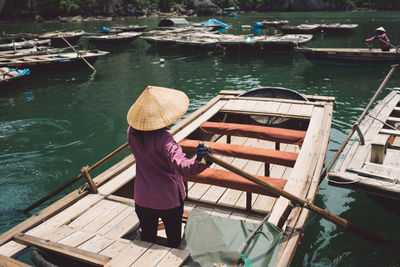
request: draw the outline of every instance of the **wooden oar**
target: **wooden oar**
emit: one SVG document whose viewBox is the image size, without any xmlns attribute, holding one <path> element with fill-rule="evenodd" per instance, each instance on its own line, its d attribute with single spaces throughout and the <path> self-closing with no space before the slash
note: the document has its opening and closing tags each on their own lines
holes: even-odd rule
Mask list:
<svg viewBox="0 0 400 267">
<path fill-rule="evenodd" d="M 24 213 L 27 213 L 41 204 L 48 200 L 62 191 L 76 182 L 81 178 L 82 178 L 83 173 L 81 172 L 74 178 L 67 182 L 57 189 L 47 195 L 23 210 L 18 211 Z M 127 142 L 121 146 L 105 157 L 93 165 L 89 167 L 87 171 L 89 172 L 95 169 L 111 158 L 113 157 L 128 147 L 128 143 Z"/>
<path fill-rule="evenodd" d="M 352 128 L 350 132 L 338 150 L 333 158 L 329 163 L 323 172 L 320 177 L 320 183 L 321 183 L 323 179 L 330 170 L 342 151 L 349 141 L 351 137 L 357 128 L 358 126 L 364 118 L 374 102 L 382 90 L 385 86 L 391 76 L 396 68 L 398 67 L 398 64 L 396 64 L 391 66 L 391 68 L 389 72 L 380 86 L 377 90 L 367 106 L 364 110 L 359 119 L 354 123 Z"/>
<path fill-rule="evenodd" d="M 207 160 L 211 161 L 220 166 L 253 182 L 267 190 L 275 194 L 283 197 L 302 207 L 306 208 L 320 215 L 326 219 L 367 240 L 375 244 L 379 244 L 386 245 L 392 244 L 392 242 L 388 240 L 382 238 L 342 218 L 328 212 L 310 203 L 306 200 L 300 198 L 290 193 L 272 185 L 264 181 L 253 175 L 246 172 L 241 169 L 226 162 L 210 154 L 205 155 L 206 159 Z"/>
<path fill-rule="evenodd" d="M 65 41 L 68 45 L 69 46 L 76 52 L 78 57 L 80 57 L 94 72 L 95 74 L 96 70 L 84 57 L 80 56 L 78 51 L 64 38 L 60 33 L 58 36 Z"/>
</svg>

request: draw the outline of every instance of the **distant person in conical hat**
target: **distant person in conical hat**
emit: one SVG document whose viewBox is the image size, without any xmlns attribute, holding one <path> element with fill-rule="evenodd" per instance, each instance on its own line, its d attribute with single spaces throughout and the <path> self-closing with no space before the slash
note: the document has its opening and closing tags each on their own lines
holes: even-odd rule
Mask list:
<svg viewBox="0 0 400 267">
<path fill-rule="evenodd" d="M 364 40 L 364 42 L 368 43 L 373 41 L 376 39 L 378 42 L 382 51 L 390 51 L 390 41 L 386 34 L 386 32 L 384 28 L 382 27 L 380 27 L 375 30 L 376 34 L 370 38 Z"/>
<path fill-rule="evenodd" d="M 130 149 L 136 160 L 136 176 L 134 186 L 134 196 L 136 213 L 139 219 L 141 231 L 141 240 L 155 243 L 159 217 L 163 221 L 166 231 L 168 246 L 175 248 L 179 246 L 181 239 L 181 227 L 184 201 L 186 194 L 183 182 L 183 176 L 198 174 L 207 168 L 209 164 L 204 164 L 200 162 L 203 156 L 211 150 L 203 145 L 197 148 L 197 158 L 188 159 L 166 127 L 180 119 L 186 113 L 190 101 L 184 92 L 162 87 L 148 86 L 142 93 L 127 113 L 127 119 L 129 126 L 127 132 L 127 136 Z"/>
</svg>

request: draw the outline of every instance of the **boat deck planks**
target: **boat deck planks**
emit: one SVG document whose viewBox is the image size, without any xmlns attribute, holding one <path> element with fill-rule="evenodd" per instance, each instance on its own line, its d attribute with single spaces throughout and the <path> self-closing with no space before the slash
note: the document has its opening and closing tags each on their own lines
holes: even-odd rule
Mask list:
<svg viewBox="0 0 400 267">
<path fill-rule="evenodd" d="M 398 160 L 400 153 L 396 148 L 397 130 L 386 128 L 382 121 L 398 128 L 399 116 L 398 107 L 400 100 L 400 91 L 392 91 L 378 104 L 373 108 L 360 124 L 360 128 L 363 133 L 365 141 L 365 145 L 361 145 L 359 140 L 358 133 L 354 133 L 351 140 L 346 146 L 333 170 L 328 175 L 330 185 L 358 189 L 362 191 L 384 197 L 396 199 L 400 199 L 400 187 L 398 177 L 400 173 L 400 164 Z M 386 153 L 382 154 L 384 158 L 381 164 L 377 163 L 371 161 L 371 147 L 378 139 L 383 141 L 388 140 L 391 135 L 394 141 L 393 146 L 387 143 Z"/>
</svg>

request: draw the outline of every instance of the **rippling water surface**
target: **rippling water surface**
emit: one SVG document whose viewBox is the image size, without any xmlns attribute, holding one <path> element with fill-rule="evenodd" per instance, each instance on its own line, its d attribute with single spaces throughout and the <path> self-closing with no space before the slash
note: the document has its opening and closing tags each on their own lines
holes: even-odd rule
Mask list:
<svg viewBox="0 0 400 267">
<path fill-rule="evenodd" d="M 294 89 L 302 93 L 325 95 L 336 97 L 327 162 L 332 158 L 349 131 L 389 71 L 389 66 L 348 67 L 316 66 L 305 60 L 302 55 L 295 52 L 242 51 L 235 54 L 209 54 L 202 51 L 181 51 L 174 49 L 165 50 L 152 48 L 145 42 L 139 39 L 131 44 L 121 47 L 98 47 L 111 52 L 94 63 L 98 73 L 92 76 L 90 69 L 79 69 L 66 72 L 39 73 L 0 91 L 0 214 L 0 232 L 4 232 L 28 217 L 12 211 L 25 208 L 79 173 L 81 167 L 93 164 L 125 142 L 126 126 L 126 112 L 143 89 L 149 84 L 179 89 L 187 93 L 191 101 L 188 114 L 211 99 L 222 89 L 238 89 L 245 90 L 261 86 L 279 86 Z M 293 260 L 292 266 L 400 266 L 399 247 L 383 247 L 368 243 L 316 215 L 310 215 L 302 242 Z M 361 24 L 354 33 L 338 35 L 316 34 L 309 47 L 365 47 L 361 40 L 371 36 L 376 27 L 384 25 L 393 44 L 400 44 L 400 12 L 371 12 L 361 13 L 339 12 L 321 13 L 262 13 L 242 14 L 240 18 L 217 18 L 232 25 L 233 33 L 243 33 L 240 26 L 267 19 L 288 19 L 291 24 L 340 22 Z M 323 181 L 315 204 L 385 237 L 400 239 L 399 217 L 384 210 L 361 193 L 329 186 Z M 0 30 L 7 33 L 24 32 L 39 32 L 66 29 L 83 29 L 89 33 L 112 24 L 144 24 L 154 27 L 160 19 L 132 20 L 105 22 L 23 24 L 1 24 Z M 400 75 L 399 70 L 392 76 L 380 98 L 384 97 L 392 88 L 400 86 Z M 81 48 L 89 46 L 84 40 L 79 42 Z M 208 18 L 194 18 L 189 20 L 200 22 Z M 71 187 L 51 202 L 70 192 Z M 159 65 L 160 58 L 165 58 L 165 64 Z M 39 207 L 44 209 L 50 202 Z M 114 162 L 124 156 L 125 152 Z"/>
</svg>

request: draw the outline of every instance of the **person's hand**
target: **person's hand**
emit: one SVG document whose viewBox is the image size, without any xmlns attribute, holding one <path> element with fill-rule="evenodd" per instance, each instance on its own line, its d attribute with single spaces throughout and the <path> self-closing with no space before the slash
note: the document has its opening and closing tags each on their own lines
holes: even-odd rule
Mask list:
<svg viewBox="0 0 400 267">
<path fill-rule="evenodd" d="M 197 156 L 196 159 L 199 162 L 201 162 L 204 156 L 205 156 L 209 153 L 211 153 L 211 151 L 209 147 L 205 147 L 204 144 L 200 143 L 197 148 L 196 151 Z"/>
</svg>

